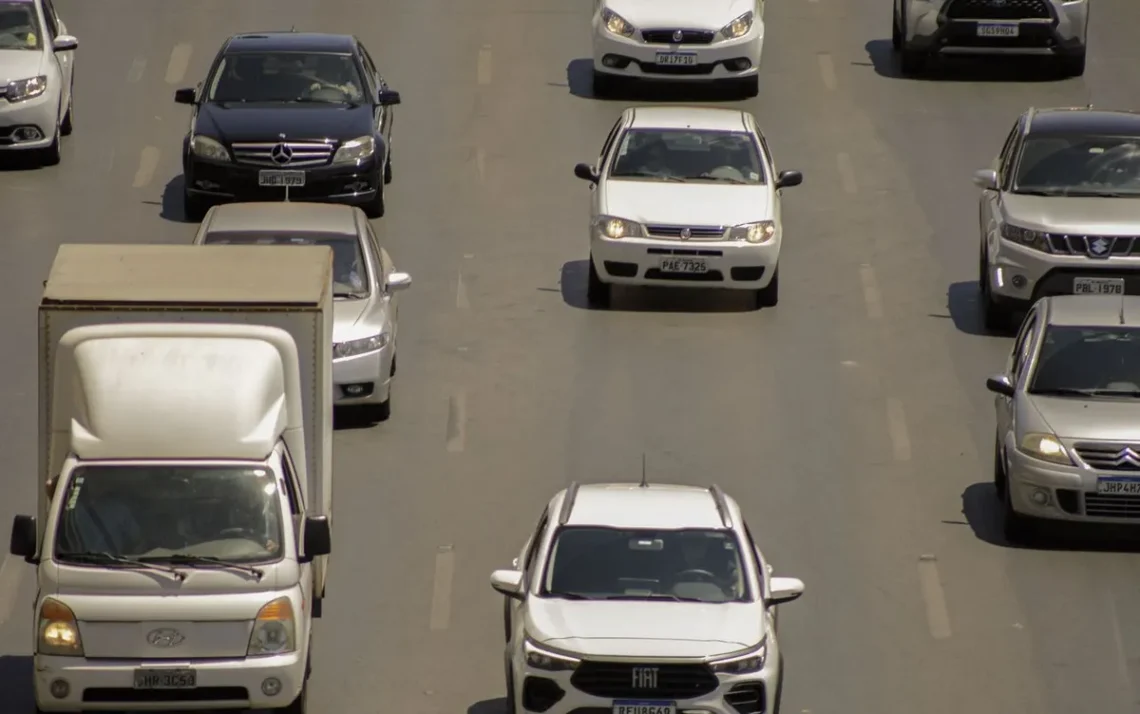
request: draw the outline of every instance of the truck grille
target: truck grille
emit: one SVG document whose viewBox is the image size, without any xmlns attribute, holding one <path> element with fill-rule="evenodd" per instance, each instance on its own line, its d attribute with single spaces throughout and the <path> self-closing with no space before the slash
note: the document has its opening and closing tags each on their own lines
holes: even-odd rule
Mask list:
<svg viewBox="0 0 1140 714">
<path fill-rule="evenodd" d="M 718 685 L 718 679 L 708 666 L 703 664 L 637 664 L 583 661 L 576 669 L 571 679 L 571 684 L 583 693 L 602 698 L 630 698 L 684 700 L 703 696 L 715 690 Z M 653 671 L 656 675 L 647 680 L 640 671 L 643 668 Z M 657 686 L 636 686 L 649 681 Z"/>
<path fill-rule="evenodd" d="M 333 142 L 254 142 L 252 143 L 232 143 L 231 148 L 235 162 L 244 164 L 280 168 L 300 168 L 325 165 L 329 163 L 336 147 Z M 282 147 L 286 150 L 277 149 L 277 154 L 291 155 L 288 161 L 275 161 L 274 156 L 276 147 Z"/>
<path fill-rule="evenodd" d="M 951 0 L 946 10 L 946 18 L 953 20 L 1004 20 L 1047 19 L 1052 18 L 1047 0 Z"/>
<path fill-rule="evenodd" d="M 655 237 L 677 239 L 710 240 L 720 240 L 724 238 L 726 227 L 722 226 L 687 226 L 665 225 L 647 225 L 646 230 L 649 235 Z M 683 239 L 682 234 L 686 230 L 690 233 Z"/>
<path fill-rule="evenodd" d="M 711 44 L 716 34 L 715 31 L 683 29 L 654 29 L 652 30 L 643 30 L 641 34 L 644 42 L 651 44 L 677 44 L 706 45 Z M 674 36 L 676 32 L 681 32 L 681 39 L 677 40 Z"/>
<path fill-rule="evenodd" d="M 1099 470 L 1140 472 L 1140 445 L 1097 443 L 1080 443 L 1074 445 L 1074 449 L 1078 456 L 1090 467 Z"/>
<path fill-rule="evenodd" d="M 1072 255 L 1081 255 L 1093 258 L 1106 258 L 1116 256 L 1131 256 L 1140 254 L 1140 236 L 1106 236 L 1058 234 L 1050 233 L 1045 236 L 1054 253 Z"/>
<path fill-rule="evenodd" d="M 1087 516 L 1121 518 L 1140 518 L 1140 496 L 1115 494 L 1109 495 L 1085 493 L 1085 512 Z"/>
</svg>

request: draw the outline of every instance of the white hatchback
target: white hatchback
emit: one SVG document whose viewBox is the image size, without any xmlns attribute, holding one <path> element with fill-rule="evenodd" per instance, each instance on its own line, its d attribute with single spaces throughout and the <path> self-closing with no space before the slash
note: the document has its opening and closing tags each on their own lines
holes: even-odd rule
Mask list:
<svg viewBox="0 0 1140 714">
<path fill-rule="evenodd" d="M 800 171 L 777 171 L 765 138 L 751 113 L 730 109 L 656 106 L 625 109 L 606 139 L 596 165 L 577 164 L 574 175 L 591 183 L 590 260 L 587 299 L 592 307 L 606 307 L 610 304 L 611 284 L 752 290 L 758 307 L 772 307 L 778 303 L 778 272 L 782 233 L 780 200 L 782 189 L 803 183 Z"/>
</svg>

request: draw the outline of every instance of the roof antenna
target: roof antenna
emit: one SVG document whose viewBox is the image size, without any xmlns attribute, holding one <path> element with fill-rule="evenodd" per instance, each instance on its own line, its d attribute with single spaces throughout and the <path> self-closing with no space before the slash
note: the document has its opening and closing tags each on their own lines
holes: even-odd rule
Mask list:
<svg viewBox="0 0 1140 714">
<path fill-rule="evenodd" d="M 649 486 L 647 479 L 646 460 L 646 454 L 643 452 L 642 456 L 641 481 L 639 485 L 640 488 L 648 488 Z"/>
</svg>

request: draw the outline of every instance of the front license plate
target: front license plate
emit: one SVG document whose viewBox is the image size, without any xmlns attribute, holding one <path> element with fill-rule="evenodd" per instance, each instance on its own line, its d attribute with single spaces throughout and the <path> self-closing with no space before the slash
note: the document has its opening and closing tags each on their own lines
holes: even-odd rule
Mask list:
<svg viewBox="0 0 1140 714">
<path fill-rule="evenodd" d="M 697 64 L 697 54 L 693 53 L 670 53 L 660 52 L 656 54 L 656 64 L 667 66 L 692 66 Z"/>
<path fill-rule="evenodd" d="M 676 714 L 677 708 L 675 702 L 657 701 L 615 701 L 613 705 L 613 714 Z"/>
<path fill-rule="evenodd" d="M 1013 38 L 1019 36 L 1019 25 L 1016 23 L 978 23 L 976 31 L 978 37 L 998 37 Z"/>
<path fill-rule="evenodd" d="M 668 258 L 661 261 L 660 270 L 664 273 L 699 274 L 708 273 L 708 268 L 707 264 L 704 260 L 691 258 Z"/>
<path fill-rule="evenodd" d="M 265 187 L 301 187 L 305 186 L 306 176 L 304 171 L 270 170 L 263 170 L 259 172 L 259 185 Z"/>
<path fill-rule="evenodd" d="M 1125 295 L 1125 284 L 1123 279 L 1115 278 L 1074 278 L 1073 291 L 1075 295 Z"/>
<path fill-rule="evenodd" d="M 1120 495 L 1140 495 L 1140 478 L 1134 478 L 1124 477 L 1122 478 L 1100 478 L 1097 482 L 1097 494 Z"/>
<path fill-rule="evenodd" d="M 190 689 L 196 687 L 196 671 L 189 669 L 137 669 L 134 673 L 134 689 L 149 690 Z"/>
</svg>

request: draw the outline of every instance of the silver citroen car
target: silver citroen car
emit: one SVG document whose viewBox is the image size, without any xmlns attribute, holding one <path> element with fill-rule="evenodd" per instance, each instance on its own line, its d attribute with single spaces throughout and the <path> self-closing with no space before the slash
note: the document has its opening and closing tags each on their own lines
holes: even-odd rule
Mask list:
<svg viewBox="0 0 1140 714">
<path fill-rule="evenodd" d="M 392 378 L 396 375 L 398 310 L 397 293 L 411 286 L 411 275 L 397 271 L 390 256 L 380 243 L 362 210 L 353 206 L 297 202 L 228 203 L 211 208 L 202 222 L 195 239 L 194 244 L 326 245 L 334 252 L 334 349 L 333 378 L 337 410 L 350 408 L 371 422 L 387 420 L 390 415 Z"/>
<path fill-rule="evenodd" d="M 1049 521 L 1079 521 L 1140 526 L 1140 296 L 1069 296 L 1044 297 L 1030 309 L 1019 331 L 1004 372 L 987 380 L 987 388 L 995 394 L 996 430 L 993 482 L 1004 506 L 1004 531 L 1009 542 L 1029 544 Z"/>
</svg>

